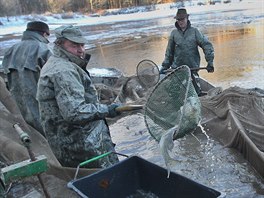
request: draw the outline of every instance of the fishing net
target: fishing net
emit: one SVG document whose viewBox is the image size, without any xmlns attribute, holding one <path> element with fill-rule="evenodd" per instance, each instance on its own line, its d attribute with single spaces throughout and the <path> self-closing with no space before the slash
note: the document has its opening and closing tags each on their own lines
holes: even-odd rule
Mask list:
<svg viewBox="0 0 264 198">
<path fill-rule="evenodd" d="M 148 98 L 145 107 L 145 113 L 144 120 L 150 134 L 159 142 L 164 133 L 170 129 L 174 127 L 176 132 L 173 135 L 173 140 L 177 139 L 194 130 L 199 122 L 201 118 L 201 106 L 200 101 L 191 80 L 191 74 L 190 70 L 188 66 L 183 65 L 170 73 L 157 84 Z"/>
<path fill-rule="evenodd" d="M 159 73 L 159 69 L 157 65 L 152 61 L 147 59 L 140 61 L 137 66 L 137 76 L 141 85 L 146 88 L 150 88 L 157 84 L 159 81 L 160 77 Z"/>
</svg>

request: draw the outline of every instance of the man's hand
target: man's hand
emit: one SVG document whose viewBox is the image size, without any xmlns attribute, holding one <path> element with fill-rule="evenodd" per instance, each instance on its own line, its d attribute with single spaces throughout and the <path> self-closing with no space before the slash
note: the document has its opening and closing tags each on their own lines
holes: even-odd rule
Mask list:
<svg viewBox="0 0 264 198">
<path fill-rule="evenodd" d="M 206 68 L 208 73 L 213 73 L 214 72 L 214 68 L 213 63 L 208 63 Z"/>
<path fill-rule="evenodd" d="M 159 74 L 165 74 L 166 73 L 166 69 L 162 67 L 161 67 L 159 71 Z"/>
<path fill-rule="evenodd" d="M 121 114 L 119 111 L 116 111 L 116 108 L 122 105 L 120 104 L 110 104 L 112 105 L 108 105 L 108 117 L 111 117 L 112 118 L 117 116 Z"/>
</svg>

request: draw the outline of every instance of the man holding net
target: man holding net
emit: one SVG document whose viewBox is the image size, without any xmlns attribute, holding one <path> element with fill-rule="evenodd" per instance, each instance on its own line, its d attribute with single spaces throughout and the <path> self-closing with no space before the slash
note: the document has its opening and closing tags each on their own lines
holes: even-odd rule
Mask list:
<svg viewBox="0 0 264 198">
<path fill-rule="evenodd" d="M 53 50 L 54 54 L 49 59 L 41 71 L 37 92 L 37 98 L 38 99 L 42 125 L 48 141 L 55 155 L 63 166 L 72 167 L 76 167 L 82 162 L 86 160 L 114 150 L 114 144 L 112 141 L 109 128 L 106 122 L 106 117 L 115 117 L 120 113 L 115 110 L 120 105 L 116 104 L 107 105 L 99 103 L 98 95 L 89 73 L 86 68 L 91 55 L 85 53 L 85 44 L 88 42 L 79 28 L 70 25 L 68 26 L 62 26 L 55 29 L 55 34 L 56 38 Z M 109 166 L 118 162 L 117 155 L 113 154 L 89 164 L 89 168 L 104 168 Z"/>
<path fill-rule="evenodd" d="M 198 50 L 198 46 L 202 48 L 205 55 L 205 58 L 207 62 L 207 68 L 206 68 L 208 72 L 214 72 L 213 59 L 214 61 L 214 49 L 211 43 L 197 28 L 191 27 L 191 24 L 188 18 L 189 16 L 187 13 L 186 9 L 178 9 L 176 16 L 174 17 L 176 20 L 175 25 L 176 29 L 173 30 L 170 35 L 165 55 L 165 58 L 163 62 L 160 70 L 160 74 L 164 74 L 166 70 L 170 68 L 170 67 L 174 69 L 182 65 L 186 65 L 191 68 L 196 68 L 198 69 L 192 72 L 192 78 L 195 89 L 198 95 L 202 94 L 201 93 L 201 89 L 199 83 L 199 76 L 197 72 L 200 65 L 200 55 Z"/>
</svg>

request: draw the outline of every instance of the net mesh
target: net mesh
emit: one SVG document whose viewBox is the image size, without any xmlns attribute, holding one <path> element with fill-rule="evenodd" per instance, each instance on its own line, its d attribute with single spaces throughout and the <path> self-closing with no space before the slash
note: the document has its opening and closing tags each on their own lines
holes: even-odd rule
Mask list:
<svg viewBox="0 0 264 198">
<path fill-rule="evenodd" d="M 153 61 L 145 59 L 146 60 L 141 61 L 137 66 L 137 76 L 141 85 L 145 87 L 150 88 L 157 84 L 159 80 L 159 69 L 158 67 Z"/>
<path fill-rule="evenodd" d="M 159 141 L 163 134 L 168 130 L 175 127 L 175 132 L 172 139 L 177 139 L 194 130 L 199 122 L 201 118 L 201 106 L 200 101 L 193 85 L 191 81 L 191 75 L 190 70 L 188 66 L 181 66 L 176 69 L 169 74 L 164 78 L 157 84 L 148 98 L 145 107 L 145 111 L 144 120 L 150 134 L 158 141 Z"/>
</svg>

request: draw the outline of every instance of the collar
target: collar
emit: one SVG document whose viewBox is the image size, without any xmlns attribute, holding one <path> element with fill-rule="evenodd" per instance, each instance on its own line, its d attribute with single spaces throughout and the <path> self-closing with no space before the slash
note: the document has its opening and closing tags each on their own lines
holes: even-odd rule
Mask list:
<svg viewBox="0 0 264 198">
<path fill-rule="evenodd" d="M 49 43 L 48 39 L 36 32 L 32 31 L 24 31 L 22 36 L 22 40 L 34 40 L 48 44 Z"/>
<path fill-rule="evenodd" d="M 191 27 L 191 23 L 188 19 L 187 24 L 187 26 L 185 30 L 185 31 L 183 31 L 184 33 L 187 29 Z M 180 31 L 182 31 L 179 25 L 178 26 L 177 20 L 175 23 L 175 27 Z"/>
<path fill-rule="evenodd" d="M 91 55 L 89 54 L 85 54 L 85 58 L 83 59 L 70 53 L 61 47 L 57 45 L 55 45 L 53 49 L 54 53 L 55 56 L 60 57 L 66 59 L 70 60 L 69 61 L 74 63 L 81 67 L 82 69 L 86 70 L 86 67 L 90 59 Z"/>
</svg>

